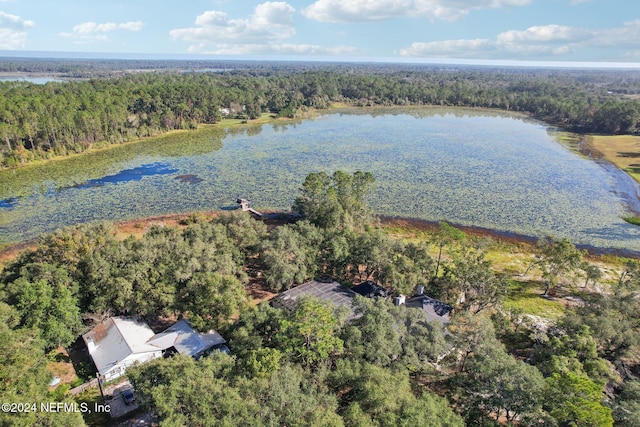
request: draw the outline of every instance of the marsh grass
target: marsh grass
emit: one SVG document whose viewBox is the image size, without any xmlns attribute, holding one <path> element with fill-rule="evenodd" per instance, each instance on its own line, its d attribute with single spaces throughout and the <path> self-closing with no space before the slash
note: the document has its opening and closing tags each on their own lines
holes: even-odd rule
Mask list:
<svg viewBox="0 0 640 427">
<path fill-rule="evenodd" d="M 640 217 L 632 216 L 628 216 L 630 217 L 623 217 L 624 220 L 629 223 L 632 224 L 639 226 L 640 226 Z"/>
<path fill-rule="evenodd" d="M 433 238 L 432 234 L 424 230 L 408 225 L 397 225 L 383 224 L 383 228 L 390 237 L 402 239 L 408 242 L 412 242 L 416 243 L 421 242 L 430 242 Z"/>
<path fill-rule="evenodd" d="M 584 138 L 582 135 L 571 132 L 562 131 L 556 130 L 550 130 L 550 135 L 559 143 L 565 146 L 569 149 L 574 153 L 582 157 L 586 157 L 582 146 L 582 142 Z"/>
</svg>

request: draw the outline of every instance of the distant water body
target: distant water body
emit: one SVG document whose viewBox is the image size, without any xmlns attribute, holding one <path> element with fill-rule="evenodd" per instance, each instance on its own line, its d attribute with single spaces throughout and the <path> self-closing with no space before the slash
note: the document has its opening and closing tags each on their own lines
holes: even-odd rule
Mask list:
<svg viewBox="0 0 640 427">
<path fill-rule="evenodd" d="M 49 82 L 62 82 L 66 80 L 52 77 L 28 77 L 24 75 L 2 75 L 0 78 L 0 82 L 13 81 L 21 81 L 33 83 L 38 84 L 45 84 Z"/>
<path fill-rule="evenodd" d="M 257 209 L 289 209 L 307 173 L 366 170 L 373 173 L 377 183 L 368 203 L 380 214 L 449 222 L 532 236 L 552 235 L 568 237 L 577 244 L 640 251 L 640 228 L 622 220 L 629 212 L 629 201 L 637 207 L 638 186 L 608 166 L 580 157 L 555 141 L 547 125 L 519 116 L 483 110 L 430 108 L 403 109 L 349 109 L 303 121 L 250 126 L 235 131 L 210 128 L 153 139 L 34 168 L 0 173 L 0 241 L 24 240 L 62 226 L 100 219 L 119 220 L 197 210 L 215 210 L 231 206 L 239 196 L 251 199 Z"/>
</svg>

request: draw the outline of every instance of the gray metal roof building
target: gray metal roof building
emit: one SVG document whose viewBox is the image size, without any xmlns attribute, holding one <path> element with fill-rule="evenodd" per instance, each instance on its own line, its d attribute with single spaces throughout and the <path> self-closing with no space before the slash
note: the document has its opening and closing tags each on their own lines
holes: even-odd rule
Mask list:
<svg viewBox="0 0 640 427">
<path fill-rule="evenodd" d="M 313 297 L 322 301 L 326 301 L 338 306 L 345 306 L 353 313 L 354 309 L 353 304 L 353 299 L 357 294 L 347 287 L 337 282 L 321 282 L 313 280 L 286 291 L 271 300 L 274 307 L 283 308 L 293 311 L 296 307 L 300 298 L 309 297 Z"/>
</svg>

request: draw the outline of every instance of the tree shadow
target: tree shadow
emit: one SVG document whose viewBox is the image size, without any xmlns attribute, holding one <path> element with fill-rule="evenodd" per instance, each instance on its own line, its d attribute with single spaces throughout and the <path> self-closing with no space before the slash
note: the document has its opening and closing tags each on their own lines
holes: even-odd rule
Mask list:
<svg viewBox="0 0 640 427">
<path fill-rule="evenodd" d="M 617 155 L 618 157 L 631 158 L 640 158 L 640 152 L 618 152 Z"/>
<path fill-rule="evenodd" d="M 87 382 L 95 378 L 95 376 L 97 369 L 90 356 L 87 346 L 81 336 L 76 339 L 76 341 L 67 348 L 68 356 L 73 366 L 77 376 L 84 381 Z"/>
</svg>

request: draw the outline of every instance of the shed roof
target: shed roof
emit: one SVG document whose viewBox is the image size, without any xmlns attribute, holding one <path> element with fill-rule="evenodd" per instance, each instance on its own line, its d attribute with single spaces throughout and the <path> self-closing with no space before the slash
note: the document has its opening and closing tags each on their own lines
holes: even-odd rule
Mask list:
<svg viewBox="0 0 640 427">
<path fill-rule="evenodd" d="M 219 333 L 214 330 L 204 333 L 199 332 L 193 329 L 185 319 L 179 321 L 164 331 L 156 335 L 149 340 L 149 344 L 156 345 L 164 349 L 166 349 L 173 346 L 180 354 L 192 356 L 196 356 L 213 346 L 226 343 L 226 341 Z"/>
</svg>

